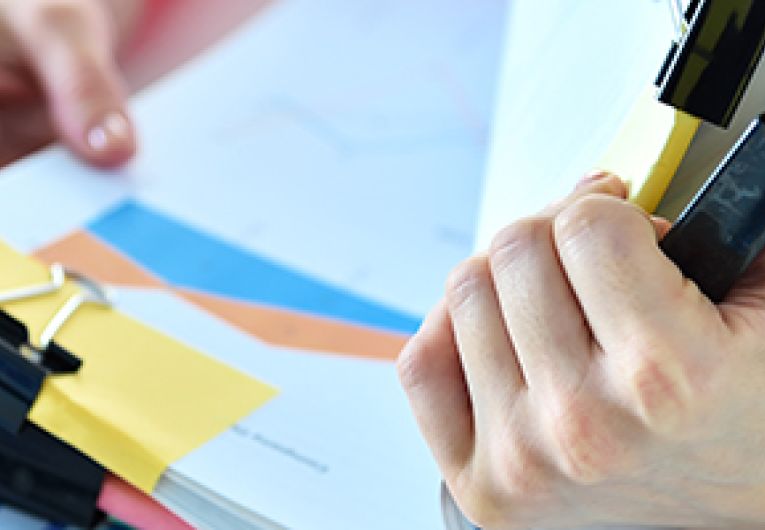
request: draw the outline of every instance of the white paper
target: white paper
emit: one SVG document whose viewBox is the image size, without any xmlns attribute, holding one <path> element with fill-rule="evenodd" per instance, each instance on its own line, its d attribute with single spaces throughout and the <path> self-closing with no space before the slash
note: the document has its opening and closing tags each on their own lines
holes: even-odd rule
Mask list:
<svg viewBox="0 0 765 530">
<path fill-rule="evenodd" d="M 134 107 L 143 146 L 140 156 L 128 168 L 110 175 L 86 168 L 58 148 L 30 158 L 4 171 L 0 184 L 0 237 L 22 250 L 32 251 L 75 231 L 128 197 L 221 240 L 272 259 L 321 280 L 418 318 L 440 297 L 447 272 L 470 252 L 490 120 L 503 17 L 501 0 L 330 0 L 277 2 L 229 40 L 137 98 Z M 253 510 L 286 527 L 304 529 L 363 528 L 367 530 L 399 528 L 435 529 L 441 527 L 438 472 L 418 432 L 391 363 L 270 348 L 164 291 L 121 289 L 118 308 L 218 358 L 279 387 L 282 394 L 234 428 L 173 465 L 170 474 L 209 489 L 230 504 Z"/>
<path fill-rule="evenodd" d="M 475 242 L 478 250 L 486 249 L 497 231 L 514 220 L 533 213 L 567 193 L 581 176 L 593 168 L 605 151 L 638 94 L 653 81 L 668 51 L 674 31 L 666 1 L 560 0 L 514 0 L 508 12 L 508 26 L 494 129 Z"/>
<path fill-rule="evenodd" d="M 4 197 L 0 197 L 0 234 L 20 248 L 28 250 L 68 232 L 128 193 L 166 212 L 236 244 L 415 315 L 424 315 L 440 296 L 449 269 L 470 253 L 491 118 L 502 27 L 502 0 L 403 1 L 293 0 L 275 3 L 246 28 L 213 51 L 138 97 L 134 106 L 142 143 L 141 157 L 120 174 L 105 178 L 100 172 L 84 169 L 60 151 L 22 161 L 4 172 Z"/>
<path fill-rule="evenodd" d="M 222 361 L 278 386 L 280 396 L 239 423 L 236 427 L 172 466 L 172 473 L 185 477 L 231 501 L 290 528 L 363 528 L 367 529 L 412 528 L 439 528 L 441 519 L 438 503 L 439 474 L 412 418 L 392 364 L 276 348 L 262 344 L 171 295 L 153 291 L 142 292 L 123 289 L 118 292 L 121 310 L 203 351 L 214 352 Z M 156 494 L 163 500 L 161 483 Z"/>
</svg>

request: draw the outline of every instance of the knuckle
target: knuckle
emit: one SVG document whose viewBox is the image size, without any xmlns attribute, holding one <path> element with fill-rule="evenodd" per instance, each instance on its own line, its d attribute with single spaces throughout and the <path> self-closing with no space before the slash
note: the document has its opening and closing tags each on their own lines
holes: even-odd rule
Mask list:
<svg viewBox="0 0 765 530">
<path fill-rule="evenodd" d="M 595 421 L 590 411 L 579 408 L 572 408 L 555 420 L 552 426 L 552 438 L 557 462 L 563 474 L 570 480 L 578 484 L 589 485 L 600 483 L 608 479 L 623 463 L 623 452 L 606 425 L 602 422 Z"/>
<path fill-rule="evenodd" d="M 621 198 L 625 197 L 629 192 L 627 184 L 621 179 L 612 173 L 601 171 L 594 173 L 600 177 L 596 179 L 596 184 L 593 188 L 593 192 L 607 194 Z"/>
<path fill-rule="evenodd" d="M 563 242 L 574 239 L 583 234 L 591 233 L 595 227 L 612 217 L 615 204 L 615 199 L 596 195 L 587 195 L 574 201 L 564 209 L 555 219 L 553 225 L 553 231 L 557 241 Z"/>
<path fill-rule="evenodd" d="M 531 217 L 516 222 L 506 227 L 497 234 L 492 241 L 489 253 L 491 264 L 498 270 L 502 270 L 512 265 L 534 250 L 541 241 L 549 241 L 551 234 L 551 224 L 549 219 L 542 217 Z"/>
<path fill-rule="evenodd" d="M 451 308 L 459 308 L 466 304 L 472 297 L 472 296 L 486 285 L 491 283 L 491 274 L 485 257 L 479 256 L 466 260 L 452 270 L 448 278 L 446 284 L 446 298 Z"/>
<path fill-rule="evenodd" d="M 539 463 L 528 448 L 524 448 L 517 444 L 512 444 L 511 448 L 505 448 L 504 453 L 499 460 L 500 464 L 498 468 L 499 473 L 498 480 L 508 498 L 525 502 L 542 497 L 547 491 L 545 478 L 540 468 Z"/>
<path fill-rule="evenodd" d="M 657 348 L 644 346 L 633 369 L 628 372 L 627 383 L 628 396 L 636 408 L 637 413 L 648 429 L 658 434 L 678 436 L 684 433 L 696 414 L 697 396 L 687 369 L 675 354 Z"/>
<path fill-rule="evenodd" d="M 406 345 L 402 350 L 396 361 L 396 368 L 399 379 L 404 389 L 408 391 L 418 388 L 428 378 L 429 368 L 432 364 L 429 360 L 433 353 L 433 349 L 429 347 L 415 335 Z"/>
<path fill-rule="evenodd" d="M 596 194 L 584 196 L 574 201 L 560 212 L 553 222 L 553 229 L 554 237 L 559 247 L 567 242 L 573 241 L 584 235 L 588 236 L 597 235 L 601 241 L 609 242 L 617 249 L 625 249 L 629 248 L 628 244 L 633 240 L 632 234 L 639 231 L 653 230 L 645 214 L 636 206 L 614 196 Z"/>
<path fill-rule="evenodd" d="M 484 463 L 484 467 L 487 471 L 486 475 L 493 477 L 492 481 L 506 498 L 526 502 L 543 497 L 548 491 L 547 475 L 544 470 L 535 446 L 524 432 L 526 430 L 514 421 L 510 421 L 497 427 L 487 450 L 487 459 Z"/>
</svg>

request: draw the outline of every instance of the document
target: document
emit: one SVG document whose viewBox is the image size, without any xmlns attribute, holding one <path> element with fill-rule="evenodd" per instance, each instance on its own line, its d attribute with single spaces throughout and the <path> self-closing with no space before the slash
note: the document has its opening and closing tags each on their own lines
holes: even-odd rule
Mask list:
<svg viewBox="0 0 765 530">
<path fill-rule="evenodd" d="M 579 178 L 598 166 L 637 99 L 652 83 L 675 35 L 669 8 L 666 1 L 615 2 L 606 0 L 536 2 L 529 0 L 518 0 L 510 3 L 496 114 L 476 233 L 476 249 L 484 250 L 502 227 L 519 218 L 534 213 L 571 190 Z M 672 124 L 664 121 L 662 133 Z"/>
<path fill-rule="evenodd" d="M 439 473 L 417 429 L 391 362 L 428 309 L 440 298 L 448 271 L 470 253 L 492 111 L 505 5 L 500 0 L 275 1 L 234 36 L 140 95 L 133 104 L 143 145 L 139 157 L 121 172 L 105 173 L 84 167 L 56 148 L 20 162 L 0 175 L 0 239 L 44 261 L 60 260 L 114 287 L 119 311 L 200 352 L 278 388 L 279 394 L 221 435 L 169 466 L 152 495 L 198 528 L 440 529 Z"/>
</svg>

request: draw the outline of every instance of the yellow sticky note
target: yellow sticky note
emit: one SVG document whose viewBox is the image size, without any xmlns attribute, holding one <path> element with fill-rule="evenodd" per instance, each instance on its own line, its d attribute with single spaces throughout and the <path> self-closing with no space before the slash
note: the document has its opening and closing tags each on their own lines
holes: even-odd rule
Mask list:
<svg viewBox="0 0 765 530">
<path fill-rule="evenodd" d="M 614 173 L 629 183 L 631 200 L 649 212 L 654 212 L 684 157 L 700 124 L 700 120 L 659 102 L 655 99 L 653 87 L 649 87 L 640 95 L 609 148 L 599 164 L 599 168 Z"/>
<path fill-rule="evenodd" d="M 84 364 L 78 374 L 49 376 L 28 418 L 42 428 L 79 449 L 110 470 L 145 492 L 150 493 L 163 472 L 169 465 L 222 432 L 275 395 L 275 389 L 203 354 L 114 310 L 85 305 L 77 312 L 56 337 L 56 341 L 82 359 Z M 28 326 L 32 338 L 37 337 L 59 307 L 79 288 L 68 283 L 60 292 L 4 305 L 5 310 Z M 0 290 L 42 282 L 49 278 L 46 267 L 0 243 Z"/>
</svg>

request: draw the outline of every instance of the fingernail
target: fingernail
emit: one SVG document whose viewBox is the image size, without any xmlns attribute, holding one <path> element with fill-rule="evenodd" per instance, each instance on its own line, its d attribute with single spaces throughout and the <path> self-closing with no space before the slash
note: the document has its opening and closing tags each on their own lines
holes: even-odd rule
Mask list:
<svg viewBox="0 0 765 530">
<path fill-rule="evenodd" d="M 608 193 L 616 195 L 622 198 L 629 196 L 629 184 L 611 172 L 605 171 L 596 171 L 586 175 L 579 181 L 574 190 L 575 192 L 586 191 L 589 187 L 593 187 L 592 191 L 599 191 L 604 193 Z M 609 187 L 604 187 L 607 183 Z"/>
<path fill-rule="evenodd" d="M 603 171 L 594 171 L 587 174 L 580 179 L 576 186 L 578 188 L 601 180 L 607 177 L 612 176 L 611 173 Z"/>
<path fill-rule="evenodd" d="M 87 143 L 92 150 L 98 152 L 104 152 L 129 142 L 130 126 L 127 120 L 123 114 L 119 112 L 110 112 L 100 122 L 89 130 L 87 134 Z"/>
<path fill-rule="evenodd" d="M 672 223 L 668 220 L 662 217 L 655 215 L 651 215 L 651 219 L 659 239 L 662 239 L 672 227 Z"/>
</svg>

